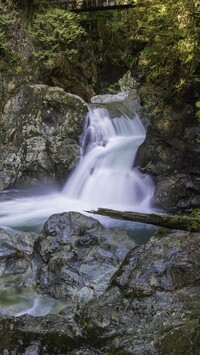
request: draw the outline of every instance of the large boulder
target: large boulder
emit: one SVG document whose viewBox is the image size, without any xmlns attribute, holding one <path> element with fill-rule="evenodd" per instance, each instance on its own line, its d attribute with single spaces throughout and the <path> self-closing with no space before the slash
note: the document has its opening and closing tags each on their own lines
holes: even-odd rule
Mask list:
<svg viewBox="0 0 200 355">
<path fill-rule="evenodd" d="M 128 236 L 126 232 L 116 229 L 104 229 L 98 221 L 75 212 L 52 215 L 45 224 L 43 231 L 39 234 L 21 232 L 14 234 L 9 231 L 1 230 L 0 249 L 0 280 L 1 284 L 0 291 L 0 332 L 1 336 L 0 353 L 7 352 L 23 353 L 32 355 L 41 353 L 45 349 L 46 354 L 62 354 L 83 346 L 86 352 L 91 351 L 90 344 L 85 345 L 85 337 L 83 325 L 77 322 L 76 318 L 82 308 L 90 301 L 99 297 L 107 288 L 114 274 L 123 261 L 125 257 L 135 244 Z M 32 306 L 27 307 L 27 303 L 32 301 Z M 21 307 L 24 302 L 24 313 Z M 19 303 L 17 307 L 14 302 Z"/>
<path fill-rule="evenodd" d="M 78 161 L 80 157 L 80 137 L 82 132 L 84 116 L 87 114 L 87 105 L 82 99 L 75 95 L 65 93 L 63 89 L 42 85 L 30 85 L 24 87 L 16 96 L 10 99 L 5 107 L 3 117 L 0 123 L 1 127 L 0 164 L 0 189 L 5 189 L 9 187 L 23 184 L 34 184 L 40 182 L 54 182 L 63 183 Z"/>
<path fill-rule="evenodd" d="M 127 254 L 135 245 L 134 241 L 130 238 L 126 232 L 116 228 L 110 229 L 104 228 L 98 221 L 93 218 L 85 216 L 77 212 L 67 212 L 53 215 L 47 220 L 41 233 L 19 232 L 14 232 L 9 229 L 6 231 L 0 228 L 0 271 L 1 285 L 0 289 L 7 289 L 8 285 L 13 288 L 32 288 L 40 294 L 47 295 L 55 299 L 67 301 L 66 307 L 77 307 L 81 308 L 86 303 L 102 294 L 108 286 L 111 279 L 114 274 L 118 269 Z"/>
<path fill-rule="evenodd" d="M 41 259 L 41 261 L 38 266 L 38 285 L 39 289 L 52 297 L 64 299 L 69 302 L 74 302 L 82 307 L 84 303 L 102 294 L 107 288 L 112 277 L 122 262 L 124 258 L 134 245 L 134 243 L 128 236 L 126 232 L 118 229 L 105 229 L 98 221 L 93 218 L 85 216 L 75 212 L 56 214 L 50 217 L 44 226 L 44 230 L 37 243 L 37 252 Z"/>
</svg>

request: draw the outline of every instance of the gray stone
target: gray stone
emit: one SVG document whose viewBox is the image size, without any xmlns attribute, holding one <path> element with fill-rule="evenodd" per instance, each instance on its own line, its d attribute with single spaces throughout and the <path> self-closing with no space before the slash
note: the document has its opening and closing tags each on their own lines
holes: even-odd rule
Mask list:
<svg viewBox="0 0 200 355">
<path fill-rule="evenodd" d="M 0 169 L 0 173 L 1 179 L 0 188 L 3 189 L 13 186 L 48 182 L 55 182 L 63 183 L 80 158 L 80 138 L 82 131 L 84 117 L 87 112 L 87 105 L 82 99 L 75 95 L 65 93 L 63 89 L 39 85 L 25 86 L 15 97 L 10 99 L 5 107 L 5 112 L 1 122 Z"/>
<path fill-rule="evenodd" d="M 130 249 L 134 246 L 134 242 L 129 238 L 126 232 L 116 229 L 106 229 L 101 226 L 99 222 L 92 218 L 84 216 L 79 213 L 73 212 L 52 215 L 46 223 L 44 227 L 43 234 L 39 237 L 37 247 L 37 252 L 41 257 L 42 261 L 39 266 L 38 271 L 38 281 L 40 289 L 52 297 L 65 299 L 73 302 L 74 300 L 81 306 L 86 302 L 101 295 L 105 290 L 109 284 L 111 278 L 114 274 Z"/>
<path fill-rule="evenodd" d="M 36 271 L 36 267 L 32 261 L 33 255 L 33 248 L 35 243 L 37 239 L 37 235 L 33 233 L 26 233 L 20 232 L 14 235 L 10 234 L 4 230 L 0 228 L 0 279 L 1 289 L 8 287 L 16 287 L 16 279 L 17 281 L 17 286 L 24 286 L 26 287 L 31 286 L 35 283 Z"/>
<path fill-rule="evenodd" d="M 144 246 L 132 249 L 111 281 L 111 284 L 104 294 L 86 306 L 80 321 L 85 324 L 88 338 L 95 343 L 95 339 L 101 339 L 102 345 L 104 342 L 107 354 L 198 354 L 199 344 L 199 329 L 198 325 L 199 309 L 200 282 L 199 275 L 200 269 L 199 254 L 200 234 L 192 235 L 188 233 L 179 232 L 170 234 L 162 239 L 155 237 Z"/>
<path fill-rule="evenodd" d="M 27 259 L 22 268 L 16 268 L 16 275 L 20 276 L 28 270 L 25 279 L 29 279 L 30 269 L 34 270 L 34 288 L 40 297 L 49 296 L 62 300 L 62 307 L 54 314 L 48 314 L 38 317 L 26 315 L 16 317 L 8 314 L 0 317 L 0 354 L 50 354 L 93 355 L 136 354 L 141 355 L 152 354 L 184 354 L 195 355 L 199 354 L 200 338 L 199 323 L 200 305 L 200 233 L 173 232 L 159 230 L 146 245 L 136 246 L 129 239 L 125 232 L 115 229 L 104 229 L 96 220 L 74 212 L 52 215 L 46 223 L 42 232 L 31 240 L 31 234 L 10 235 L 1 229 L 1 249 L 0 263 L 2 267 L 2 276 L 6 276 L 4 270 L 6 260 Z M 19 289 L 28 283 L 14 279 Z M 9 272 L 15 272 L 11 262 Z M 46 298 L 46 303 L 52 303 L 50 299 Z"/>
</svg>

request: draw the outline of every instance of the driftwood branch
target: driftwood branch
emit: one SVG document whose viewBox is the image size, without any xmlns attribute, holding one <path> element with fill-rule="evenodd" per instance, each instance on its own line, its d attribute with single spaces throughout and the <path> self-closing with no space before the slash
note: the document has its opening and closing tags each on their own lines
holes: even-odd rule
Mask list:
<svg viewBox="0 0 200 355">
<path fill-rule="evenodd" d="M 96 211 L 92 210 L 93 211 L 86 211 L 89 213 L 105 216 L 112 218 L 130 221 L 132 221 L 159 226 L 172 229 L 189 231 L 192 232 L 200 232 L 200 219 L 192 217 L 186 216 L 173 215 L 150 214 L 134 212 L 124 211 L 125 212 L 109 209 L 104 208 L 100 208 Z"/>
</svg>

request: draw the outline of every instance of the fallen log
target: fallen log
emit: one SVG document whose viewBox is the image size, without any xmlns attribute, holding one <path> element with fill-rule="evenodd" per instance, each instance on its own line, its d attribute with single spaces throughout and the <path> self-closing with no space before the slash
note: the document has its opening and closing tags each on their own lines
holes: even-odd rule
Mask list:
<svg viewBox="0 0 200 355">
<path fill-rule="evenodd" d="M 92 210 L 86 212 L 99 215 L 106 216 L 111 218 L 124 220 L 144 223 L 154 225 L 171 229 L 182 230 L 193 232 L 200 232 L 200 219 L 192 217 L 186 216 L 176 215 L 154 214 L 150 214 L 134 212 L 126 211 L 120 211 L 109 209 L 104 208 L 100 208 L 96 211 Z"/>
</svg>

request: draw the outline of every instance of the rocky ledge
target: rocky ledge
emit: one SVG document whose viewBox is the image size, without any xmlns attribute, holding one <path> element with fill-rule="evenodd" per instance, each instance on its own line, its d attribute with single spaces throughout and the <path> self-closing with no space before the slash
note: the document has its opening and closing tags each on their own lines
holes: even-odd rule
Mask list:
<svg viewBox="0 0 200 355">
<path fill-rule="evenodd" d="M 199 324 L 200 308 L 200 234 L 180 232 L 158 231 L 146 245 L 136 245 L 125 232 L 118 229 L 104 229 L 96 220 L 74 212 L 52 215 L 45 224 L 43 231 L 39 234 L 20 232 L 16 234 L 0 229 L 0 279 L 1 305 L 0 332 L 1 336 L 0 354 L 25 354 L 29 355 L 46 354 L 72 354 L 76 355 L 97 354 L 198 354 L 200 334 Z M 14 310 L 11 300 L 10 287 L 23 299 L 24 290 L 33 294 L 35 298 L 44 297 L 43 304 L 37 312 L 33 312 L 34 306 L 24 311 Z M 59 303 L 56 311 L 51 307 L 44 313 L 44 308 L 51 305 L 52 300 Z"/>
</svg>

